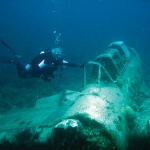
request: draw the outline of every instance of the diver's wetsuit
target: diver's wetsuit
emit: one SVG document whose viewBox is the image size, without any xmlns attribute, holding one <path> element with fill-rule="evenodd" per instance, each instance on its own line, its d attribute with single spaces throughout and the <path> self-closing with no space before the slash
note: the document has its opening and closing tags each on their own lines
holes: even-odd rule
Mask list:
<svg viewBox="0 0 150 150">
<path fill-rule="evenodd" d="M 68 63 L 68 62 L 63 60 L 62 57 L 56 60 L 57 59 L 54 59 L 51 52 L 45 52 L 38 55 L 32 60 L 31 60 L 29 64 L 25 65 L 24 65 L 20 63 L 17 64 L 17 68 L 18 74 L 20 78 L 36 78 L 40 77 L 47 80 L 48 79 L 53 78 L 55 77 L 54 72 L 57 71 L 58 67 L 60 67 L 60 75 L 62 74 L 63 66 L 63 65 L 73 67 L 82 67 L 82 65 L 74 63 Z"/>
</svg>

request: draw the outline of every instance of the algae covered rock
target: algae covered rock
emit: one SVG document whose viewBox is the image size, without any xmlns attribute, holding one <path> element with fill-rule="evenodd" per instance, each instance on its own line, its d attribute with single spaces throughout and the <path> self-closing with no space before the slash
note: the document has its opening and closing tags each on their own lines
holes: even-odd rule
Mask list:
<svg viewBox="0 0 150 150">
<path fill-rule="evenodd" d="M 130 106 L 126 106 L 123 108 L 123 112 L 125 116 L 127 123 L 128 126 L 131 131 L 135 126 L 135 119 L 137 118 L 137 114 Z"/>
</svg>

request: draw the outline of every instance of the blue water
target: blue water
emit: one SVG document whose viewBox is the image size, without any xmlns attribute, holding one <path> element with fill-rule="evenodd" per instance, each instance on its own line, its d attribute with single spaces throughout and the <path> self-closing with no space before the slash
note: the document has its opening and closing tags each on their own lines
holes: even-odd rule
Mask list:
<svg viewBox="0 0 150 150">
<path fill-rule="evenodd" d="M 150 0 L 0 0 L 0 39 L 3 39 L 7 43 L 20 55 L 23 62 L 25 63 L 29 62 L 32 58 L 43 50 L 59 46 L 63 49 L 63 55 L 65 60 L 82 63 L 86 62 L 93 59 L 104 51 L 110 43 L 119 40 L 124 41 L 127 46 L 135 48 L 140 55 L 142 62 L 144 79 L 150 88 L 150 68 L 149 70 L 150 62 Z M 74 90 L 80 90 L 83 78 L 81 80 L 81 70 L 66 71 L 63 75 L 63 79 L 62 83 L 58 82 L 58 81 L 50 83 L 39 80 L 29 79 L 26 80 L 18 78 L 16 70 L 16 66 L 10 65 L 0 64 L 0 114 L 6 111 L 14 108 L 31 107 L 35 104 L 37 99 L 56 94 L 65 89 Z M 6 47 L 0 43 L 0 56 L 12 56 L 11 52 Z"/>
<path fill-rule="evenodd" d="M 62 47 L 65 59 L 80 62 L 82 63 L 92 59 L 106 49 L 109 44 L 114 41 L 119 40 L 123 40 L 127 45 L 135 48 L 139 53 L 141 57 L 144 64 L 145 69 L 150 70 L 145 66 L 149 66 L 150 62 L 149 58 L 150 52 L 150 0 L 0 0 L 0 37 L 12 46 L 22 57 L 25 62 L 29 61 L 31 58 L 44 49 L 60 46 Z M 8 55 L 9 51 L 0 44 L 0 54 L 2 53 Z M 146 72 L 147 76 L 149 74 Z"/>
</svg>

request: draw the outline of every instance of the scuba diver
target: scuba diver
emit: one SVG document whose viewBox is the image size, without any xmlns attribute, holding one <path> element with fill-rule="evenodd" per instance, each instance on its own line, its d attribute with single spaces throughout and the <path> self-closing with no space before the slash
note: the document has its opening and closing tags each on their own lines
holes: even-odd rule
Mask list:
<svg viewBox="0 0 150 150">
<path fill-rule="evenodd" d="M 63 70 L 63 66 L 76 67 L 84 68 L 82 67 L 85 65 L 81 64 L 71 63 L 64 60 L 63 60 L 62 56 L 62 52 L 61 48 L 54 48 L 50 51 L 43 51 L 29 62 L 29 63 L 25 65 L 21 63 L 19 57 L 10 46 L 7 45 L 4 41 L 0 39 L 1 43 L 11 51 L 15 57 L 13 60 L 13 58 L 5 57 L 0 58 L 0 62 L 6 63 L 10 63 L 18 65 L 17 66 L 17 71 L 20 78 L 41 78 L 45 80 L 50 80 L 55 77 L 56 72 L 60 69 L 60 77 L 62 77 Z"/>
</svg>

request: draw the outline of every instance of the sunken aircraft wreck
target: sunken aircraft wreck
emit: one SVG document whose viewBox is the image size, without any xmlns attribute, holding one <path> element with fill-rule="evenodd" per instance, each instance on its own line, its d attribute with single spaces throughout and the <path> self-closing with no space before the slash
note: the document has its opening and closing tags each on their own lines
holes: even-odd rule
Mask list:
<svg viewBox="0 0 150 150">
<path fill-rule="evenodd" d="M 150 99 L 147 87 L 145 86 L 142 75 L 141 61 L 136 51 L 132 48 L 128 47 L 121 40 L 110 44 L 105 52 L 98 56 L 93 60 L 87 63 L 84 68 L 84 87 L 82 91 L 71 91 L 67 90 L 61 93 L 60 94 L 37 100 L 36 104 L 33 108 L 16 109 L 0 115 L 0 149 L 41 149 L 64 150 L 111 150 L 150 149 Z"/>
</svg>

